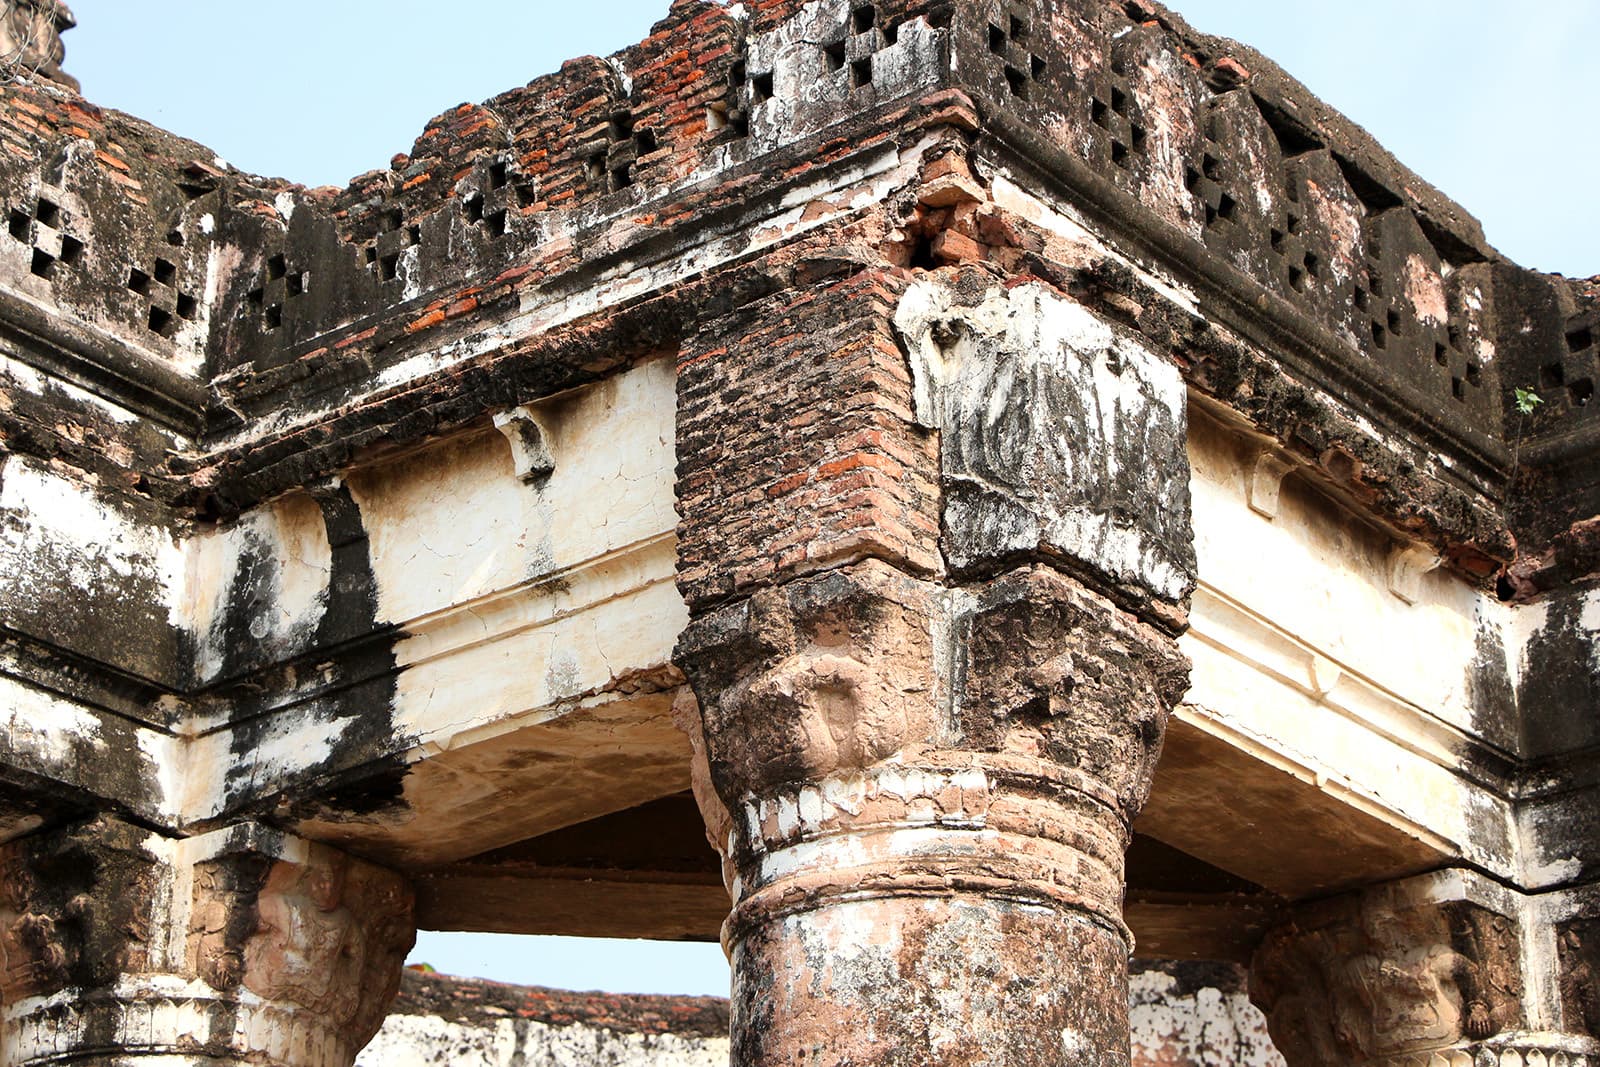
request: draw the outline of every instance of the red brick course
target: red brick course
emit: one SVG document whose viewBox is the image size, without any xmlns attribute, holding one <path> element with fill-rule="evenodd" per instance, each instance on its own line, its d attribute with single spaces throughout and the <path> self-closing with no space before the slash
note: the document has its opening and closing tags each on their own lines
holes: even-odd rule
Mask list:
<svg viewBox="0 0 1600 1067">
<path fill-rule="evenodd" d="M 885 559 L 915 574 L 939 572 L 937 458 L 933 437 L 913 423 L 909 367 L 895 340 L 889 319 L 904 282 L 885 270 L 864 272 L 750 305 L 701 331 L 680 353 L 679 412 L 680 583 L 693 606 L 787 577 L 866 557 Z"/>
</svg>

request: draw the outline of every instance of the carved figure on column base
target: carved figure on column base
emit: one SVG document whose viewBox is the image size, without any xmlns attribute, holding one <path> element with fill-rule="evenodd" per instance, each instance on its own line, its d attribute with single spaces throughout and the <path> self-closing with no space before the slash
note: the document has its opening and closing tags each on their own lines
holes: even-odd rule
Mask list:
<svg viewBox="0 0 1600 1067">
<path fill-rule="evenodd" d="M 1591 1037 L 1600 1038 L 1600 918 L 1578 918 L 1562 926 L 1559 931 L 1560 987 L 1565 1017 L 1569 1028 L 1581 1027 Z"/>
<path fill-rule="evenodd" d="M 1415 901 L 1397 891 L 1375 890 L 1304 909 L 1296 921 L 1269 934 L 1255 956 L 1251 993 L 1266 1014 L 1274 1041 L 1293 1067 L 1330 1067 L 1407 1061 L 1414 1055 L 1454 1055 L 1466 1046 L 1523 1025 L 1518 933 L 1511 919 L 1467 901 Z"/>
</svg>

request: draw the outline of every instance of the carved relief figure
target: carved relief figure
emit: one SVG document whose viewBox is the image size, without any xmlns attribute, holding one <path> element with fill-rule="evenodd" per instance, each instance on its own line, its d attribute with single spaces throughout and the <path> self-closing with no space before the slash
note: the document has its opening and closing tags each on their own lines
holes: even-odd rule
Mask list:
<svg viewBox="0 0 1600 1067">
<path fill-rule="evenodd" d="M 1600 919 L 1579 919 L 1568 924 L 1560 931 L 1559 948 L 1561 973 L 1560 986 L 1567 1027 L 1580 1027 L 1591 1036 L 1600 1037 Z"/>
<path fill-rule="evenodd" d="M 375 1034 L 398 983 L 402 962 L 413 941 L 412 900 L 408 885 L 395 874 L 320 848 L 306 863 L 278 861 L 269 868 L 256 901 L 257 922 L 242 951 L 242 985 L 264 999 L 305 1009 L 308 1014 L 343 1032 L 358 1046 Z M 222 954 L 217 966 L 232 957 Z"/>
<path fill-rule="evenodd" d="M 1267 1014 L 1274 1039 L 1290 1061 L 1299 1064 L 1347 1065 L 1413 1052 L 1443 1049 L 1486 1038 L 1521 1025 L 1520 974 L 1515 933 L 1508 919 L 1463 901 L 1408 905 L 1377 892 L 1356 904 L 1348 898 L 1309 928 L 1290 926 L 1272 934 L 1257 955 L 1252 991 Z"/>
<path fill-rule="evenodd" d="M 869 566 L 858 580 L 835 574 L 789 592 L 763 591 L 751 599 L 751 636 L 715 666 L 726 682 L 707 688 L 718 696 L 704 707 L 704 738 L 713 775 L 723 796 L 736 796 L 748 790 L 872 765 L 932 735 L 934 712 L 925 671 L 919 669 L 931 638 L 914 583 L 903 583 Z"/>
<path fill-rule="evenodd" d="M 1351 992 L 1358 992 L 1361 1003 L 1352 1006 L 1359 1015 L 1372 1019 L 1370 1044 L 1376 1051 L 1394 1052 L 1443 1047 L 1464 1038 L 1483 1039 L 1498 1031 L 1493 1008 L 1497 992 L 1488 973 L 1492 947 L 1479 937 L 1473 919 L 1454 908 L 1415 908 L 1397 912 L 1381 906 L 1365 909 L 1364 930 L 1370 950 L 1347 962 Z"/>
<path fill-rule="evenodd" d="M 245 972 L 244 946 L 254 927 L 256 919 L 252 905 L 266 872 L 264 856 L 231 857 L 226 861 L 200 864 L 195 870 L 193 907 L 189 929 L 190 964 L 205 981 L 217 990 L 230 990 L 238 986 Z"/>
<path fill-rule="evenodd" d="M 403 963 L 414 942 L 413 903 L 409 886 L 394 874 L 381 868 L 355 862 L 346 876 L 346 897 L 361 914 L 358 937 L 351 940 L 360 949 L 347 957 L 354 965 L 347 970 L 352 987 L 359 995 L 356 1013 L 350 1024 L 353 1030 L 363 1035 L 363 1042 L 380 1027 L 388 1005 L 398 991 Z"/>
<path fill-rule="evenodd" d="M 0 977 L 0 994 L 6 1003 L 55 991 L 67 983 L 68 954 L 55 919 L 38 908 L 33 875 L 14 853 L 9 862 L 0 866 Z"/>
<path fill-rule="evenodd" d="M 59 0 L 0 0 L 0 75 L 8 76 L 14 73 L 36 73 L 77 90 L 80 83 L 60 69 L 66 52 L 60 34 L 76 25 L 76 20 L 67 5 Z"/>
<path fill-rule="evenodd" d="M 282 862 L 273 866 L 258 900 L 259 927 L 245 948 L 245 985 L 254 992 L 270 1000 L 289 1001 L 330 1019 L 344 1021 L 350 1019 L 359 991 L 347 982 L 341 986 L 337 979 L 349 976 L 350 965 L 343 957 L 360 952 L 354 927 L 357 920 L 343 902 L 346 859 L 332 856 L 326 862 L 304 865 Z"/>
</svg>

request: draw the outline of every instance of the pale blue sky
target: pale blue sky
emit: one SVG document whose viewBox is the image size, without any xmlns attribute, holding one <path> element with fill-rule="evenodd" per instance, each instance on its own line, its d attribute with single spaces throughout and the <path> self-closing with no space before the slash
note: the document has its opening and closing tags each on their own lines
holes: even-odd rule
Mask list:
<svg viewBox="0 0 1600 1067">
<path fill-rule="evenodd" d="M 94 102 L 126 110 L 207 144 L 237 166 L 313 184 L 339 184 L 409 148 L 429 117 L 456 104 L 481 100 L 558 67 L 563 59 L 586 53 L 605 54 L 644 37 L 669 0 L 593 0 L 586 4 L 525 0 L 276 0 L 269 4 L 222 0 L 70 0 L 81 25 L 67 36 L 68 67 Z M 1273 0 L 1191 0 L 1174 4 L 1198 29 L 1240 38 L 1260 49 L 1373 133 L 1404 161 L 1483 220 L 1490 242 L 1526 266 L 1584 276 L 1600 272 L 1600 208 L 1592 187 L 1600 170 L 1600 137 L 1594 133 L 1592 47 L 1600 37 L 1600 4 L 1593 0 L 1546 0 L 1534 13 L 1503 0 L 1355 0 L 1314 4 Z M 726 970 L 718 947 L 426 934 L 415 956 L 448 971 L 532 983 L 641 992 L 726 993 Z"/>
<path fill-rule="evenodd" d="M 72 0 L 81 25 L 68 36 L 68 69 L 80 77 L 91 100 L 133 112 L 206 143 L 239 167 L 316 184 L 339 184 L 409 148 L 429 117 L 461 102 L 480 100 L 556 68 L 563 59 L 585 53 L 605 54 L 643 37 L 669 0 L 598 0 L 581 4 L 528 0 L 320 0 L 275 0 L 270 5 L 227 0 Z M 1334 105 L 1368 128 L 1399 157 L 1482 219 L 1491 242 L 1524 265 L 1585 276 L 1600 272 L 1600 202 L 1591 189 L 1600 167 L 1600 137 L 1594 136 L 1592 43 L 1600 38 L 1600 1 L 1548 0 L 1533 10 L 1501 0 L 1344 0 L 1336 4 L 1277 0 L 1190 0 L 1174 4 L 1198 29 L 1237 37 L 1261 49 Z"/>
</svg>

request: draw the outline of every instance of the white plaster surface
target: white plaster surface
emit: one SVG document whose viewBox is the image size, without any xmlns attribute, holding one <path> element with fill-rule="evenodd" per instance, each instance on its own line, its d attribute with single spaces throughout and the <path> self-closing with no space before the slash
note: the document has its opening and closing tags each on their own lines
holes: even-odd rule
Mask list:
<svg viewBox="0 0 1600 1067">
<path fill-rule="evenodd" d="M 353 474 L 348 480 L 366 525 L 380 597 L 379 621 L 405 625 L 430 614 L 617 551 L 676 528 L 673 494 L 675 402 L 674 368 L 668 362 L 658 360 L 590 388 L 536 405 L 554 469 L 542 486 L 524 483 L 515 474 L 510 446 L 498 432 L 477 435 L 404 462 Z"/>
<path fill-rule="evenodd" d="M 1176 977 L 1159 970 L 1148 970 L 1130 975 L 1130 1016 L 1133 1067 L 1283 1067 L 1284 1060 L 1271 1043 L 1264 1018 L 1244 993 L 1208 986 L 1185 991 Z"/>
<path fill-rule="evenodd" d="M 1389 577 L 1394 540 L 1321 499 L 1292 474 L 1282 488 L 1277 516 L 1269 519 L 1248 507 L 1248 489 L 1253 472 L 1230 447 L 1211 447 L 1191 433 L 1192 496 L 1201 580 L 1323 655 L 1421 710 L 1467 732 L 1475 729 L 1466 680 L 1481 628 L 1513 641 L 1507 630 L 1513 611 L 1441 569 L 1415 575 L 1415 603 L 1408 604 L 1390 589 Z"/>
<path fill-rule="evenodd" d="M 504 1018 L 490 1022 L 465 1024 L 433 1016 L 390 1015 L 377 1036 L 357 1058 L 357 1067 L 596 1067 L 727 1067 L 730 1051 L 728 1038 L 625 1033 L 579 1024 L 557 1026 L 534 1020 Z"/>
<path fill-rule="evenodd" d="M 500 433 L 487 433 L 394 468 L 355 475 L 350 480 L 369 532 L 381 620 L 402 625 L 409 636 L 398 648 L 401 673 L 394 711 L 396 728 L 421 744 L 449 747 L 456 734 L 603 690 L 629 673 L 665 667 L 688 614 L 675 588 L 675 374 L 670 363 L 656 361 L 586 390 L 539 404 L 535 411 L 554 470 L 530 483 L 517 476 L 511 446 Z"/>
<path fill-rule="evenodd" d="M 1415 575 L 1410 604 L 1390 589 L 1394 540 L 1326 501 L 1293 475 L 1284 483 L 1272 518 L 1250 508 L 1250 489 L 1258 456 L 1215 428 L 1198 427 L 1190 436 L 1191 482 L 1200 582 L 1183 648 L 1194 662 L 1185 715 L 1202 728 L 1270 761 L 1448 853 L 1457 853 L 1508 876 L 1515 872 L 1515 833 L 1511 803 L 1460 773 L 1467 740 L 1496 727 L 1475 717 L 1468 678 L 1488 639 L 1508 668 L 1517 637 L 1511 625 L 1513 611 L 1441 569 Z"/>
</svg>

